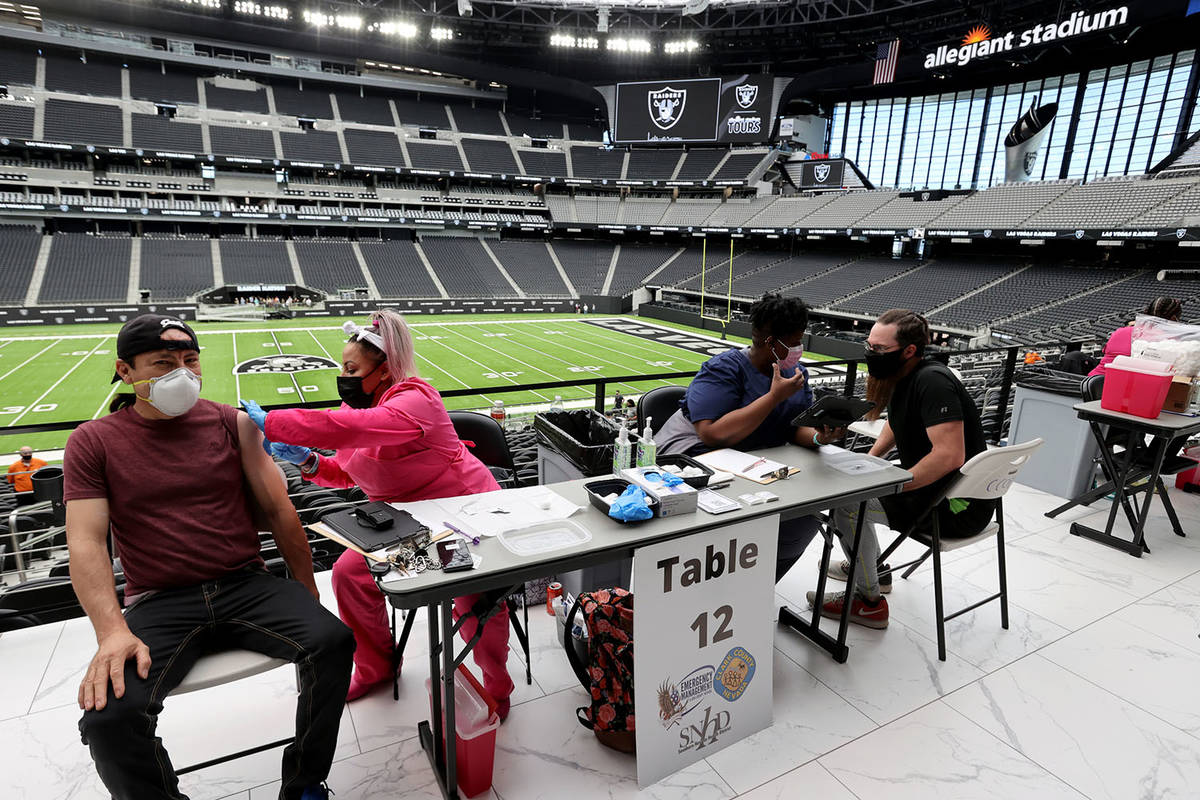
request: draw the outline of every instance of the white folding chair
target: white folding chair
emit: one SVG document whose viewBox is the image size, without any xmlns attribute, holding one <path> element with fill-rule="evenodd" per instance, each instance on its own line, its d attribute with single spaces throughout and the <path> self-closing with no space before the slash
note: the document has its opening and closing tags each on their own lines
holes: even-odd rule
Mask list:
<svg viewBox="0 0 1200 800">
<path fill-rule="evenodd" d="M 938 652 L 939 660 L 946 661 L 945 630 L 946 622 L 996 599 L 1000 600 L 1002 629 L 1009 629 L 1008 600 L 1004 543 L 1003 497 L 1012 485 L 1014 478 L 1044 440 L 1036 438 L 1025 443 L 984 451 L 969 459 L 959 470 L 960 474 L 931 503 L 909 530 L 901 533 L 879 557 L 880 564 L 907 538 L 925 545 L 928 550 L 918 558 L 892 568 L 889 572 L 907 568 L 901 577 L 908 578 L 914 570 L 932 556 L 933 565 Z M 1000 591 L 949 615 L 945 615 L 942 587 L 941 553 L 968 546 L 992 536 L 996 536 Z M 995 520 L 978 533 L 970 537 L 946 539 L 941 537 L 937 507 L 946 498 L 997 500 Z M 931 524 L 921 529 L 927 519 Z"/>
</svg>

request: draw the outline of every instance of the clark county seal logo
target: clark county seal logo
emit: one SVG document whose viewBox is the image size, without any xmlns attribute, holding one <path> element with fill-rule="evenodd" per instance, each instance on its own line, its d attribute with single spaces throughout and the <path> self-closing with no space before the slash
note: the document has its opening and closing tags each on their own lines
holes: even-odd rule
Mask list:
<svg viewBox="0 0 1200 800">
<path fill-rule="evenodd" d="M 233 373 L 239 375 L 277 373 L 292 373 L 328 369 L 340 369 L 340 365 L 328 357 L 297 354 L 285 354 L 252 358 L 240 363 L 234 368 Z"/>
<path fill-rule="evenodd" d="M 756 664 L 754 657 L 745 649 L 741 647 L 734 647 L 728 652 L 718 668 L 714 677 L 714 691 L 728 701 L 733 702 L 739 699 L 745 691 L 753 677 Z"/>
</svg>

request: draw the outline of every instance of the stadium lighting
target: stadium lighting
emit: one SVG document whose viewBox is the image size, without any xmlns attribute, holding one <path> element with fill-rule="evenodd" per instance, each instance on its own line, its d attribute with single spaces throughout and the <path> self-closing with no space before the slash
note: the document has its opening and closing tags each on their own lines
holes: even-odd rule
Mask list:
<svg viewBox="0 0 1200 800">
<path fill-rule="evenodd" d="M 368 29 L 379 33 L 404 39 L 411 39 L 416 37 L 418 33 L 418 29 L 416 25 L 410 22 L 400 21 L 385 21 L 372 23 Z"/>
<path fill-rule="evenodd" d="M 240 14 L 282 20 L 289 20 L 291 16 L 290 9 L 281 5 L 263 4 L 246 0 L 238 0 L 234 4 L 234 12 Z"/>
<path fill-rule="evenodd" d="M 40 23 L 42 19 L 39 8 L 34 5 L 19 3 L 8 2 L 5 0 L 0 0 L 0 13 L 4 13 L 22 17 L 26 22 Z"/>
<path fill-rule="evenodd" d="M 363 26 L 363 20 L 360 16 L 345 14 L 327 14 L 322 12 L 305 10 L 302 15 L 305 22 L 317 28 L 332 27 L 347 30 L 361 30 Z"/>
<path fill-rule="evenodd" d="M 652 47 L 649 39 L 639 38 L 611 37 L 606 42 L 607 50 L 620 53 L 632 53 L 639 54 L 651 52 Z"/>
<path fill-rule="evenodd" d="M 565 34 L 553 34 L 550 38 L 550 43 L 552 47 L 557 47 L 573 49 L 587 49 L 594 50 L 599 48 L 599 41 L 596 37 L 580 36 L 578 37 Z"/>
<path fill-rule="evenodd" d="M 699 42 L 694 39 L 683 40 L 668 42 L 664 44 L 664 52 L 669 55 L 672 55 L 696 52 L 700 47 Z"/>
<path fill-rule="evenodd" d="M 435 41 L 448 41 L 453 39 L 455 35 L 453 29 L 442 26 L 435 26 L 430 28 L 430 38 Z"/>
<path fill-rule="evenodd" d="M 174 3 L 184 5 L 212 9 L 220 9 L 222 6 L 222 0 L 173 0 Z"/>
</svg>

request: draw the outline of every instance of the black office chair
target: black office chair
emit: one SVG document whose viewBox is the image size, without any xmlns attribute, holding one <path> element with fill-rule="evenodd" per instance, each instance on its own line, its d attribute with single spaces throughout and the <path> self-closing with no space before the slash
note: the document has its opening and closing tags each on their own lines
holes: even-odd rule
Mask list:
<svg viewBox="0 0 1200 800">
<path fill-rule="evenodd" d="M 637 432 L 644 430 L 647 418 L 651 419 L 651 431 L 657 433 L 669 418 L 679 410 L 679 404 L 686 391 L 686 387 L 680 386 L 663 386 L 651 390 L 643 394 L 637 402 L 636 410 L 637 414 Z"/>
<path fill-rule="evenodd" d="M 16 585 L 0 588 L 0 631 L 13 630 L 83 616 L 84 612 L 78 601 L 69 577 L 56 576 L 32 579 Z"/>
<path fill-rule="evenodd" d="M 503 488 L 516 488 L 516 468 L 503 429 L 496 420 L 478 413 L 463 411 L 450 411 L 449 417 L 460 440 L 467 444 L 468 450 L 486 466 L 490 469 Z"/>
</svg>

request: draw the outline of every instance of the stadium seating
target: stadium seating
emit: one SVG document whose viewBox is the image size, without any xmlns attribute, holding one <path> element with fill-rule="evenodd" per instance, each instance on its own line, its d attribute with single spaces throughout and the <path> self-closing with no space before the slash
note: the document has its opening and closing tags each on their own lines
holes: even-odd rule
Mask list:
<svg viewBox="0 0 1200 800">
<path fill-rule="evenodd" d="M 140 278 L 138 288 L 151 290 L 151 300 L 183 300 L 214 286 L 213 265 L 211 251 L 211 240 L 207 238 L 161 238 L 146 236 L 141 239 Z"/>
<path fill-rule="evenodd" d="M 560 120 L 533 119 L 523 114 L 505 113 L 504 116 L 510 132 L 514 136 L 526 136 L 534 138 L 555 139 L 564 139 L 564 123 Z"/>
<path fill-rule="evenodd" d="M 19 44 L 7 39 L 4 47 L 0 48 L 0 76 L 3 76 L 3 82 L 12 85 L 33 86 L 36 80 L 37 68 L 37 52 L 32 46 Z"/>
<path fill-rule="evenodd" d="M 1129 221 L 1130 226 L 1143 227 L 1153 227 L 1200 226 L 1200 180 L 1193 180 L 1187 188 L 1165 201 L 1147 210 Z M 1197 149 L 1197 163 L 1200 167 L 1200 151 L 1194 144 L 1192 149 Z"/>
<path fill-rule="evenodd" d="M 566 156 L 562 151 L 543 149 L 522 149 L 518 151 L 518 156 L 524 168 L 522 174 L 542 177 L 563 177 L 567 175 Z"/>
<path fill-rule="evenodd" d="M 433 170 L 449 170 L 462 171 L 464 168 L 458 148 L 451 144 L 435 143 L 410 139 L 406 143 L 407 148 L 412 167 Z"/>
<path fill-rule="evenodd" d="M 1129 271 L 1099 270 L 1092 267 L 1076 267 L 1061 265 L 1035 265 L 1018 272 L 998 283 L 929 315 L 932 322 L 974 329 L 996 320 L 1001 320 L 1042 306 L 1049 302 L 1073 296 L 1112 280 L 1129 276 Z"/>
<path fill-rule="evenodd" d="M 24 303 L 43 237 L 38 229 L 33 226 L 17 225 L 0 225 L 0 264 L 4 265 L 0 272 L 0 303 Z"/>
<path fill-rule="evenodd" d="M 169 103 L 198 103 L 198 94 L 197 79 L 194 74 L 177 72 L 165 68 L 160 64 L 140 64 L 135 62 L 129 64 L 130 96 L 135 99 Z"/>
<path fill-rule="evenodd" d="M 494 240 L 487 243 L 491 250 L 504 266 L 507 272 L 527 296 L 536 297 L 560 297 L 571 296 L 550 256 L 546 243 L 539 241 Z"/>
<path fill-rule="evenodd" d="M 381 241 L 360 241 L 359 247 L 369 271 L 383 298 L 437 298 L 442 296 L 435 285 L 416 250 L 413 242 L 406 240 L 385 240 Z"/>
<path fill-rule="evenodd" d="M 208 108 L 266 114 L 269 113 L 266 91 L 260 88 L 252 90 L 232 88 L 206 83 L 205 87 L 206 103 Z"/>
<path fill-rule="evenodd" d="M 516 293 L 484 250 L 478 239 L 474 237 L 426 237 L 420 242 L 420 246 L 439 278 L 450 297 L 513 297 Z"/>
<path fill-rule="evenodd" d="M 80 94 L 115 97 L 121 97 L 121 65 L 94 54 L 89 55 L 86 63 L 76 54 L 52 54 L 48 52 L 44 55 L 45 67 L 45 89 Z"/>
<path fill-rule="evenodd" d="M 1028 218 L 1024 224 L 1036 228 L 1093 228 L 1119 226 L 1155 207 L 1194 185 L 1190 180 L 1113 179 L 1102 179 L 1072 187 L 1053 202 Z"/>
<path fill-rule="evenodd" d="M 456 128 L 459 132 L 498 136 L 506 135 L 499 109 L 485 105 L 474 107 L 468 105 L 450 104 L 449 109 L 454 118 Z"/>
<path fill-rule="evenodd" d="M 614 245 L 604 242 L 580 241 L 559 241 L 554 244 L 555 253 L 579 295 L 598 295 L 603 286 L 613 255 Z"/>
<path fill-rule="evenodd" d="M 624 161 L 626 154 L 624 150 L 607 150 L 592 147 L 572 146 L 569 150 L 574 177 L 597 179 L 608 179 L 613 180 L 621 178 Z"/>
<path fill-rule="evenodd" d="M 161 116 L 145 114 L 132 114 L 131 119 L 133 147 L 149 150 L 170 151 L 189 153 L 197 153 L 203 151 L 201 126 L 194 123 L 178 121 Z"/>
<path fill-rule="evenodd" d="M 828 272 L 854 259 L 854 254 L 841 252 L 820 253 L 795 253 L 785 260 L 774 263 L 756 271 L 750 271 L 734 277 L 733 295 L 741 298 L 756 299 L 766 292 L 784 291 L 793 286 Z"/>
<path fill-rule="evenodd" d="M 861 291 L 914 268 L 912 261 L 878 257 L 865 257 L 846 264 L 840 267 L 792 286 L 784 292 L 790 296 L 798 296 L 811 306 L 827 306 L 837 300 L 853 293 Z"/>
<path fill-rule="evenodd" d="M 966 195 L 952 195 L 939 200 L 921 200 L 919 194 L 915 196 L 896 196 L 854 223 L 856 227 L 871 228 L 900 228 L 925 227 L 933 220 L 945 213 L 963 200 Z"/>
<path fill-rule="evenodd" d="M 837 196 L 829 202 L 813 210 L 797 223 L 806 227 L 837 227 L 860 226 L 859 221 L 884 205 L 898 197 L 898 193 L 891 191 L 868 191 L 864 192 L 848 192 Z"/>
<path fill-rule="evenodd" d="M 812 213 L 831 202 L 837 195 L 826 194 L 813 197 L 781 197 L 745 222 L 750 226 L 777 227 L 790 227 L 797 226 Z"/>
<path fill-rule="evenodd" d="M 967 261 L 953 259 L 929 263 L 882 286 L 870 289 L 846 301 L 833 305 L 835 309 L 855 312 L 875 316 L 891 308 L 908 308 L 923 314 L 1005 276 L 1018 267 L 1017 263 L 1007 260 L 993 261 L 981 259 Z"/>
<path fill-rule="evenodd" d="M 344 161 L 336 132 L 317 130 L 306 130 L 298 132 L 283 132 L 279 134 L 284 158 L 291 160 L 314 161 L 333 163 Z"/>
<path fill-rule="evenodd" d="M 727 154 L 727 150 L 697 149 L 688 152 L 676 175 L 676 180 L 707 180 Z"/>
<path fill-rule="evenodd" d="M 672 201 L 668 198 L 631 198 L 624 199 L 621 205 L 621 215 L 617 221 L 635 225 L 654 225 L 658 224 L 666 210 L 670 207 Z"/>
<path fill-rule="evenodd" d="M 642 180 L 667 180 L 672 178 L 683 154 L 675 150 L 645 149 L 635 149 L 630 152 L 628 162 L 628 175 Z"/>
<path fill-rule="evenodd" d="M 464 138 L 460 142 L 471 171 L 498 174 L 520 174 L 520 170 L 513 155 L 512 149 L 506 140 Z"/>
<path fill-rule="evenodd" d="M 302 90 L 293 86 L 274 85 L 272 91 L 276 113 L 299 117 L 332 120 L 333 116 L 329 93 L 320 89 Z"/>
<path fill-rule="evenodd" d="M 91 302 L 122 302 L 126 300 L 131 263 L 131 239 L 127 236 L 97 236 L 79 233 L 61 233 L 54 236 L 38 300 L 39 303 Z"/>
<path fill-rule="evenodd" d="M 270 131 L 264 128 L 244 126 L 235 127 L 210 125 L 209 129 L 212 152 L 218 155 L 236 155 L 270 159 L 276 158 L 274 141 Z"/>
<path fill-rule="evenodd" d="M 449 130 L 451 126 L 446 111 L 445 104 L 431 100 L 421 101 L 409 98 L 395 97 L 393 101 L 401 125 Z M 393 125 L 390 118 L 386 121 L 378 121 L 377 124 Z M 362 122 L 369 122 L 373 120 L 361 119 Z"/>
<path fill-rule="evenodd" d="M 745 180 L 750 173 L 762 162 L 766 154 L 764 151 L 742 152 L 732 152 L 711 179 L 715 180 Z"/>
<path fill-rule="evenodd" d="M 0 103 L 0 135 L 16 138 L 33 138 L 34 108 L 31 104 L 19 103 Z"/>
<path fill-rule="evenodd" d="M 352 128 L 344 128 L 343 136 L 351 163 L 367 165 L 392 166 L 403 166 L 407 164 L 398 138 L 395 132 Z"/>
<path fill-rule="evenodd" d="M 620 247 L 608 294 L 615 296 L 624 296 L 643 283 L 644 279 L 671 257 L 680 248 L 669 246 L 624 244 Z"/>
<path fill-rule="evenodd" d="M 1076 181 L 1048 181 L 1033 183 L 1001 184 L 970 196 L 931 221 L 930 226 L 940 228 L 1002 228 L 1019 226 L 1033 214 L 1062 195 L 1075 185 Z"/>
<path fill-rule="evenodd" d="M 255 283 L 290 284 L 295 282 L 285 243 L 281 240 L 230 237 L 221 239 L 219 243 L 224 280 L 228 284 L 251 284 Z"/>
<path fill-rule="evenodd" d="M 369 95 L 361 96 L 339 92 L 334 95 L 338 108 L 339 117 L 342 121 L 391 126 L 395 124 L 391 109 L 386 98 Z"/>
<path fill-rule="evenodd" d="M 115 146 L 124 146 L 123 135 L 122 114 L 119 106 L 51 98 L 46 100 L 45 107 L 44 138 L 50 141 Z"/>
<path fill-rule="evenodd" d="M 587 194 L 578 194 L 574 200 L 575 220 L 584 223 L 601 223 L 616 219 L 619 202 L 616 198 L 607 195 Z"/>
<path fill-rule="evenodd" d="M 323 239 L 298 239 L 293 242 L 305 286 L 331 293 L 341 289 L 358 289 L 367 285 L 350 243 L 346 241 Z"/>
</svg>

